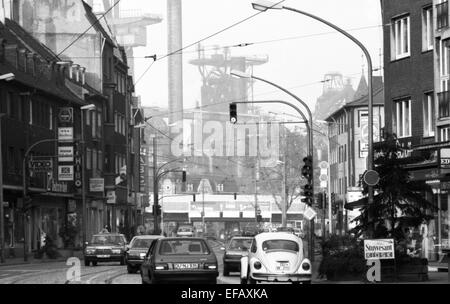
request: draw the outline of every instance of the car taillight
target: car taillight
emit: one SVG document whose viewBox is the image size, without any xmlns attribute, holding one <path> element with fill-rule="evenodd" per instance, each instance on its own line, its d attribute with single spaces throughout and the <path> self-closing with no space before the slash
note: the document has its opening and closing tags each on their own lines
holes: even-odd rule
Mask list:
<svg viewBox="0 0 450 304">
<path fill-rule="evenodd" d="M 168 270 L 169 268 L 167 264 L 156 264 L 155 266 L 155 270 Z"/>
<path fill-rule="evenodd" d="M 254 262 L 254 268 L 258 270 L 260 270 L 262 268 L 262 264 L 258 261 Z"/>
<path fill-rule="evenodd" d="M 306 271 L 310 270 L 311 267 L 309 263 L 306 263 L 302 264 L 302 268 L 305 272 Z"/>
</svg>

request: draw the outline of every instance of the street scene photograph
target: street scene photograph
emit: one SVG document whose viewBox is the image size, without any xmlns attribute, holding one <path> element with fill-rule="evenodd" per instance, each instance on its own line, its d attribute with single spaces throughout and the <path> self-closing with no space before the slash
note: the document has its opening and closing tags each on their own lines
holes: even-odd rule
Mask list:
<svg viewBox="0 0 450 304">
<path fill-rule="evenodd" d="M 450 89 L 450 12 L 447 0 L 54 0 L 0 0 L 0 285 L 177 285 L 176 290 L 153 289 L 173 300 L 208 302 L 241 301 L 276 302 L 272 287 L 289 289 L 296 293 L 311 288 L 303 285 L 450 285 Z M 203 287 L 207 284 L 229 287 Z"/>
</svg>

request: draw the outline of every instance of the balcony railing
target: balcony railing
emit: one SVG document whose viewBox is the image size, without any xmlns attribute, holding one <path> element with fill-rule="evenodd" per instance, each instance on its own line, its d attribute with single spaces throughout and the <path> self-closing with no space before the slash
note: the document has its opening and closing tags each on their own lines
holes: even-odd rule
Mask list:
<svg viewBox="0 0 450 304">
<path fill-rule="evenodd" d="M 450 96 L 449 91 L 445 91 L 445 92 L 438 93 L 439 109 L 439 118 L 443 118 L 450 117 Z"/>
<path fill-rule="evenodd" d="M 447 28 L 449 24 L 448 20 L 449 18 L 448 5 L 448 1 L 446 1 L 436 5 L 437 17 L 437 27 L 438 31 L 440 29 Z"/>
</svg>

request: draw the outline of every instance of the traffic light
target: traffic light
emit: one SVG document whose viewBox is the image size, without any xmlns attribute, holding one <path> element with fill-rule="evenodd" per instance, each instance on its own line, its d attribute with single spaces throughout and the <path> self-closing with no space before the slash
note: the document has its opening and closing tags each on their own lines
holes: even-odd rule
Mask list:
<svg viewBox="0 0 450 304">
<path fill-rule="evenodd" d="M 320 209 L 324 209 L 324 197 L 323 193 L 318 193 L 317 196 L 317 208 Z"/>
<path fill-rule="evenodd" d="M 335 193 L 332 193 L 331 196 L 331 201 L 332 211 L 333 215 L 336 215 L 338 212 L 338 207 L 339 207 L 337 203 L 336 202 L 335 197 Z"/>
<path fill-rule="evenodd" d="M 311 180 L 313 175 L 313 161 L 311 156 L 308 156 L 303 159 L 304 165 L 302 169 L 302 175 L 309 180 Z"/>
<path fill-rule="evenodd" d="M 313 202 L 313 189 L 312 185 L 308 184 L 307 184 L 303 187 L 303 191 L 301 194 L 305 197 L 301 199 L 301 203 L 302 202 L 308 205 L 308 206 L 312 206 Z"/>
<path fill-rule="evenodd" d="M 234 193 L 234 200 L 237 200 L 237 193 Z"/>
<path fill-rule="evenodd" d="M 235 103 L 231 103 L 230 106 L 230 121 L 232 124 L 236 124 L 237 122 L 237 104 Z"/>
<path fill-rule="evenodd" d="M 188 172 L 184 171 L 182 173 L 182 181 L 184 184 L 187 180 L 187 173 Z"/>
<path fill-rule="evenodd" d="M 257 221 L 258 223 L 262 222 L 262 215 L 257 215 Z"/>
<path fill-rule="evenodd" d="M 157 216 L 161 216 L 161 206 L 159 204 L 155 204 L 154 206 L 153 204 L 153 214 L 156 214 Z"/>
</svg>

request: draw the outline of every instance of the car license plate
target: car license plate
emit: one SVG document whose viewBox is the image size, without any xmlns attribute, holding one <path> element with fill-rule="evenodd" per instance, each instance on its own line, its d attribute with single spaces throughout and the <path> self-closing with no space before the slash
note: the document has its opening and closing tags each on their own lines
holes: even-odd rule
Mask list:
<svg viewBox="0 0 450 304">
<path fill-rule="evenodd" d="M 110 258 L 110 255 L 97 255 L 97 258 Z"/>
<path fill-rule="evenodd" d="M 179 270 L 188 269 L 198 269 L 198 264 L 175 264 L 175 269 L 181 269 Z"/>
<path fill-rule="evenodd" d="M 277 271 L 288 271 L 290 267 L 290 266 L 289 262 L 279 262 L 277 268 L 276 266 Z"/>
</svg>

